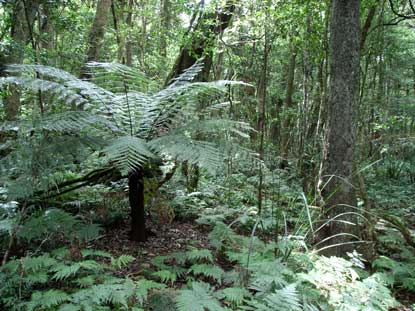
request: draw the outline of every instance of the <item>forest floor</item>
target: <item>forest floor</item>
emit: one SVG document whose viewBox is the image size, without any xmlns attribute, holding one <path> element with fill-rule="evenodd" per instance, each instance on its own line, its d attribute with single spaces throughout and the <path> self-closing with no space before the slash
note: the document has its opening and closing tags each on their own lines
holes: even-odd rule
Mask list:
<svg viewBox="0 0 415 311">
<path fill-rule="evenodd" d="M 200 225 L 180 222 L 173 222 L 170 224 L 159 225 L 152 222 L 147 222 L 147 228 L 151 233 L 146 242 L 134 242 L 129 239 L 129 226 L 127 223 L 118 228 L 109 230 L 90 246 L 94 249 L 104 250 L 110 253 L 115 257 L 123 255 L 131 255 L 137 259 L 120 273 L 125 276 L 135 276 L 140 275 L 143 270 L 150 268 L 152 259 L 158 256 L 164 256 L 176 252 L 187 251 L 191 246 L 200 249 L 209 249 L 208 232 L 203 230 Z"/>
</svg>

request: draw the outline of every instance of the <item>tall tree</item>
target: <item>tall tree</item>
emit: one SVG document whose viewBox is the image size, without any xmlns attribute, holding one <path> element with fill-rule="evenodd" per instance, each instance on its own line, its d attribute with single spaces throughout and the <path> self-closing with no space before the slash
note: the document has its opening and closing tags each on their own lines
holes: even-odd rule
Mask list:
<svg viewBox="0 0 415 311">
<path fill-rule="evenodd" d="M 14 3 L 12 15 L 12 22 L 10 36 L 13 40 L 10 47 L 3 60 L 5 64 L 19 64 L 23 62 L 24 56 L 24 50 L 27 43 L 34 39 L 32 34 L 34 21 L 37 12 L 38 2 L 34 0 L 28 1 L 17 1 Z M 17 87 L 13 86 L 9 86 L 8 93 L 4 100 L 6 119 L 10 120 L 14 120 L 18 118 L 18 114 L 20 107 L 20 93 Z"/>
<path fill-rule="evenodd" d="M 97 3 L 95 16 L 93 24 L 90 30 L 88 42 L 88 49 L 86 55 L 86 62 L 94 61 L 98 61 L 100 57 L 100 51 L 101 49 L 106 27 L 109 19 L 109 14 L 111 6 L 112 0 L 99 0 Z M 84 70 L 81 74 L 82 77 L 88 77 Z"/>
<path fill-rule="evenodd" d="M 354 187 L 351 182 L 354 158 L 356 129 L 355 120 L 355 114 L 359 88 L 360 44 L 360 18 L 359 14 L 360 0 L 351 1 L 347 0 L 332 0 L 331 5 L 330 30 L 330 74 L 327 124 L 324 148 L 324 154 L 320 172 L 319 188 L 324 204 L 324 219 L 328 222 L 323 231 L 323 238 L 330 238 L 328 243 L 334 246 L 326 248 L 326 253 L 343 256 L 350 248 L 351 235 L 357 235 L 358 226 L 352 224 L 357 222 L 354 208 L 357 204 Z"/>
</svg>

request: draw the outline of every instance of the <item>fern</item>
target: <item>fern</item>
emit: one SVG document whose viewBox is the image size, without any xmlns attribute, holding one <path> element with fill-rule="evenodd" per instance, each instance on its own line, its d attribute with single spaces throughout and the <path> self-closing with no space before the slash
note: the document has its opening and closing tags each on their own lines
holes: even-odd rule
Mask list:
<svg viewBox="0 0 415 311">
<path fill-rule="evenodd" d="M 164 283 L 168 283 L 173 284 L 176 282 L 177 278 L 177 274 L 170 270 L 162 270 L 158 271 L 151 274 L 155 276 L 158 278 Z"/>
<path fill-rule="evenodd" d="M 229 287 L 222 290 L 218 293 L 218 296 L 228 302 L 233 306 L 238 306 L 242 305 L 245 299 L 251 297 L 251 293 L 246 289 L 241 287 Z"/>
<path fill-rule="evenodd" d="M 190 290 L 181 290 L 179 294 L 176 299 L 176 306 L 179 311 L 207 311 L 205 310 L 214 311 L 223 311 L 225 310 L 220 303 L 213 295 L 209 285 L 205 283 L 193 282 Z"/>
<path fill-rule="evenodd" d="M 27 305 L 27 309 L 31 311 L 32 310 L 43 310 L 60 305 L 62 303 L 69 300 L 70 296 L 64 292 L 59 290 L 52 289 L 44 292 L 36 292 L 32 294 L 31 301 Z"/>
<path fill-rule="evenodd" d="M 197 249 L 194 249 L 187 252 L 186 253 L 186 260 L 190 262 L 195 262 L 204 261 L 213 262 L 213 256 L 210 250 L 206 249 L 200 249 L 202 250 Z"/>
<path fill-rule="evenodd" d="M 144 279 L 139 281 L 138 282 L 136 286 L 135 293 L 136 297 L 141 304 L 145 302 L 147 300 L 149 291 L 151 290 L 158 289 L 164 289 L 166 286 L 162 284 L 149 280 Z"/>
<path fill-rule="evenodd" d="M 220 284 L 221 283 L 224 272 L 221 268 L 215 265 L 203 264 L 194 264 L 189 268 L 189 272 L 192 272 L 195 276 L 202 275 L 208 278 L 210 278 L 216 281 Z"/>
<path fill-rule="evenodd" d="M 283 311 L 287 310 L 298 311 L 302 311 L 302 309 L 300 301 L 300 297 L 296 289 L 296 284 L 292 284 L 279 290 L 275 290 L 275 292 L 269 295 L 265 298 L 265 302 L 269 308 L 265 309 L 268 310 Z"/>
<path fill-rule="evenodd" d="M 121 255 L 120 257 L 116 258 L 112 258 L 111 261 L 112 266 L 118 269 L 120 269 L 126 266 L 135 260 L 136 259 L 132 256 L 128 255 Z"/>
</svg>

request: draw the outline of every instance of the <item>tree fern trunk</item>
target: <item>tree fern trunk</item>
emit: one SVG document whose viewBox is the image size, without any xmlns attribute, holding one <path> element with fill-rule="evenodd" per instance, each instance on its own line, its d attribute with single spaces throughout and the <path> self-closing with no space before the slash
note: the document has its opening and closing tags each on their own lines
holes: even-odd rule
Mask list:
<svg viewBox="0 0 415 311">
<path fill-rule="evenodd" d="M 129 185 L 129 199 L 131 211 L 131 227 L 130 238 L 132 241 L 143 242 L 147 239 L 145 223 L 144 198 L 144 180 L 143 171 L 137 170 L 130 174 L 128 183 Z"/>
</svg>

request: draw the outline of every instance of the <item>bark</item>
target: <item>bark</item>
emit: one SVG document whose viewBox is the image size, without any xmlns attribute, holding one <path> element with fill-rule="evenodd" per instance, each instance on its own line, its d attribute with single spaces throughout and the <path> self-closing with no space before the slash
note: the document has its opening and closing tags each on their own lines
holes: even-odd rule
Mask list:
<svg viewBox="0 0 415 311">
<path fill-rule="evenodd" d="M 129 200 L 131 211 L 130 215 L 131 217 L 131 223 L 130 240 L 138 242 L 144 242 L 147 240 L 147 236 L 145 224 L 146 223 L 144 205 L 144 176 L 142 171 L 136 170 L 130 174 L 128 181 L 129 189 Z"/>
<path fill-rule="evenodd" d="M 131 35 L 132 30 L 132 26 L 133 22 L 132 23 L 133 10 L 134 0 L 129 0 L 128 5 L 128 11 L 127 15 L 126 22 L 128 29 L 128 35 L 126 43 L 126 65 L 131 67 L 132 65 L 132 60 L 133 56 L 132 49 L 132 33 Z"/>
<path fill-rule="evenodd" d="M 360 48 L 360 50 L 363 50 L 365 45 L 366 40 L 369 32 L 370 27 L 377 10 L 377 7 L 379 3 L 376 3 L 372 6 L 371 6 L 368 13 L 361 31 Z"/>
<path fill-rule="evenodd" d="M 290 53 L 290 58 L 287 71 L 286 93 L 283 110 L 288 113 L 292 109 L 294 105 L 293 101 L 294 85 L 295 76 L 296 62 L 297 53 L 296 49 L 293 45 L 291 42 Z M 281 156 L 283 160 L 282 167 L 283 168 L 287 166 L 287 160 L 289 147 L 289 143 L 291 135 L 292 119 L 290 115 L 286 115 L 282 121 L 281 136 L 280 144 Z"/>
<path fill-rule="evenodd" d="M 259 152 L 259 180 L 257 196 L 258 212 L 260 215 L 262 211 L 263 191 L 263 177 L 262 163 L 264 159 L 264 146 L 265 130 L 266 108 L 267 87 L 268 69 L 268 61 L 270 49 L 269 45 L 268 34 L 268 28 L 265 24 L 264 43 L 264 48 L 263 61 L 261 71 L 260 79 L 258 85 L 257 91 L 258 109 L 258 120 L 257 129 L 259 133 L 260 137 Z M 269 18 L 270 1 L 268 1 L 267 8 L 267 17 Z"/>
<path fill-rule="evenodd" d="M 326 249 L 324 253 L 330 255 L 346 256 L 346 252 L 353 249 L 352 239 L 349 234 L 358 235 L 357 217 L 350 213 L 355 211 L 357 204 L 354 186 L 351 183 L 353 166 L 356 130 L 355 119 L 356 104 L 358 100 L 359 84 L 360 44 L 359 6 L 361 1 L 332 0 L 330 23 L 330 69 L 331 73 L 329 85 L 328 116 L 323 159 L 320 172 L 319 189 L 323 202 L 324 220 L 329 222 L 322 230 L 322 238 L 330 238 L 326 244 L 333 246 Z"/>
<path fill-rule="evenodd" d="M 94 22 L 90 30 L 88 42 L 88 49 L 86 55 L 86 60 L 87 62 L 100 60 L 100 53 L 105 33 L 105 29 L 108 22 L 111 5 L 112 0 L 99 0 L 97 4 Z M 85 78 L 89 77 L 85 70 L 81 73 L 81 77 Z"/>
<path fill-rule="evenodd" d="M 5 64 L 22 64 L 24 57 L 24 49 L 28 42 L 30 42 L 32 37 L 31 34 L 38 5 L 37 1 L 16 1 L 13 11 L 13 15 L 10 35 L 13 40 L 11 47 L 5 55 L 3 60 Z M 7 89 L 7 94 L 4 99 L 5 116 L 6 120 L 16 120 L 18 117 L 20 106 L 20 93 L 17 86 L 12 85 Z M 0 75 L 5 75 L 5 73 L 1 71 Z"/>
<path fill-rule="evenodd" d="M 204 63 L 204 67 L 197 81 L 207 81 L 212 64 L 212 54 L 211 49 L 215 43 L 215 39 L 221 34 L 222 34 L 229 25 L 234 11 L 235 9 L 234 0 L 228 0 L 223 9 L 215 14 L 207 17 L 200 16 L 193 31 L 193 37 L 191 42 L 182 47 L 179 55 L 176 60 L 173 68 L 166 81 L 166 85 L 169 85 L 173 79 L 179 76 L 187 69 L 196 63 L 196 61 L 205 56 Z M 198 31 L 202 33 L 202 35 L 197 35 Z"/>
<path fill-rule="evenodd" d="M 167 43 L 168 33 L 170 28 L 171 22 L 171 0 L 162 0 L 162 5 L 160 17 L 161 23 L 161 27 L 160 48 L 160 55 L 164 57 L 168 56 L 167 55 Z"/>
</svg>

